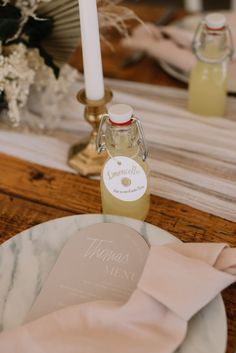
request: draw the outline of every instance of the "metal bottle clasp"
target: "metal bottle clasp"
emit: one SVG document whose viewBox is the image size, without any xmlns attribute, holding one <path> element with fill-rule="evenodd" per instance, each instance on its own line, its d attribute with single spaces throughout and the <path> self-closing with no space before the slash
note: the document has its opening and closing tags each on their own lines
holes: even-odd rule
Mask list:
<svg viewBox="0 0 236 353">
<path fill-rule="evenodd" d="M 109 117 L 109 115 L 108 114 L 104 114 L 101 119 L 97 135 L 96 140 L 96 147 L 98 154 L 106 150 L 105 139 L 105 134 L 103 128 L 104 125 L 106 121 Z"/>
<path fill-rule="evenodd" d="M 106 150 L 105 137 L 105 133 L 103 128 L 105 123 L 106 123 L 107 119 L 109 119 L 109 115 L 108 114 L 104 114 L 101 119 L 97 135 L 96 142 L 96 148 L 98 153 L 100 153 Z M 142 154 L 142 160 L 145 161 L 147 157 L 148 153 L 148 149 L 145 141 L 143 129 L 139 119 L 136 117 L 132 117 L 132 119 L 136 124 L 138 129 L 138 133 L 139 137 L 138 138 L 137 143 Z"/>
<path fill-rule="evenodd" d="M 139 119 L 137 117 L 133 117 L 134 122 L 135 121 L 138 128 L 139 137 L 137 142 L 140 149 L 142 153 L 142 160 L 145 161 L 148 155 L 148 148 L 146 143 L 142 126 Z"/>
</svg>

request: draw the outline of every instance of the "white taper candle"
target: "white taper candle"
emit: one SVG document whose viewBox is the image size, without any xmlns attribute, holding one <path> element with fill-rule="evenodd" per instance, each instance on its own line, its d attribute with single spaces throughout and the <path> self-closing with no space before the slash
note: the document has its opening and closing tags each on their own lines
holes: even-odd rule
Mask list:
<svg viewBox="0 0 236 353">
<path fill-rule="evenodd" d="M 84 72 L 85 86 L 86 97 L 91 100 L 98 100 L 104 97 L 104 87 L 103 74 L 100 42 L 99 31 L 98 18 L 97 5 L 96 0 L 79 0 L 80 21 L 81 39 L 82 43 L 83 61 Z"/>
</svg>

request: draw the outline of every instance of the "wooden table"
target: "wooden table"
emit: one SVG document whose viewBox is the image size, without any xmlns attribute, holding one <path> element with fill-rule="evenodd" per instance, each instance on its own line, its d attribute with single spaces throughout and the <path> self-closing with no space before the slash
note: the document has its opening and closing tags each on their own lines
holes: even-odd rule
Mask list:
<svg viewBox="0 0 236 353">
<path fill-rule="evenodd" d="M 64 172 L 44 167 L 5 155 L 0 153 L 0 242 L 4 241 L 21 231 L 35 225 L 55 218 L 77 214 L 90 213 L 101 213 L 99 182 Z M 205 213 L 182 204 L 155 196 L 151 197 L 151 206 L 147 221 L 168 231 L 183 241 L 192 242 L 226 242 L 232 246 L 236 246 L 236 224 L 221 218 Z M 140 63 L 131 68 L 125 69 L 120 69 L 120 61 L 126 54 L 115 41 L 117 52 L 112 53 L 106 47 L 103 52 L 105 73 L 106 76 L 172 86 L 185 87 L 185 85 L 168 76 L 152 59 L 146 58 Z M 228 342 L 227 353 L 233 353 L 236 346 L 236 285 L 232 285 L 222 293 L 226 308 L 228 321 Z M 154 7 L 136 6 L 138 12 L 144 20 L 155 20 L 160 14 L 162 9 Z M 71 60 L 74 65 L 81 69 L 81 57 L 79 49 Z"/>
</svg>

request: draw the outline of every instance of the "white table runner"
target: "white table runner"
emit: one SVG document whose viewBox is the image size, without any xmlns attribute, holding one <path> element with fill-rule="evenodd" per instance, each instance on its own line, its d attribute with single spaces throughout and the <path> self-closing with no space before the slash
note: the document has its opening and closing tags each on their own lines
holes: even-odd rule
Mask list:
<svg viewBox="0 0 236 353">
<path fill-rule="evenodd" d="M 137 115 L 142 122 L 150 150 L 149 159 L 149 164 L 151 168 L 151 190 L 153 194 L 177 201 L 212 214 L 220 216 L 229 220 L 236 221 L 236 98 L 228 98 L 228 111 L 225 118 L 197 117 L 187 111 L 186 106 L 187 92 L 180 89 L 166 88 L 149 85 L 108 79 L 106 83 L 112 88 L 114 95 L 114 102 L 120 102 L 129 104 L 133 106 Z M 83 120 L 83 108 L 74 98 L 82 83 L 78 82 L 68 94 L 68 103 L 63 112 L 63 117 L 59 127 L 52 132 L 43 135 L 0 130 L 0 151 L 18 157 L 40 164 L 69 172 L 74 172 L 66 163 L 69 146 L 80 138 L 89 130 L 89 125 Z"/>
</svg>

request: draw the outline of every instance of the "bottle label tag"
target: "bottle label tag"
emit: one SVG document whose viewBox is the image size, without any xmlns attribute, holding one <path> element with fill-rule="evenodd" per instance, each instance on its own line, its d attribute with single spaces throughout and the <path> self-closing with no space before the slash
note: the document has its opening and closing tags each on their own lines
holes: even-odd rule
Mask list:
<svg viewBox="0 0 236 353">
<path fill-rule="evenodd" d="M 109 159 L 105 165 L 103 171 L 103 180 L 105 185 L 108 190 L 112 195 L 120 200 L 125 201 L 133 201 L 137 200 L 143 196 L 146 191 L 147 187 L 147 178 L 145 173 L 143 169 L 137 162 L 130 158 L 122 156 L 116 156 L 116 157 Z"/>
</svg>

